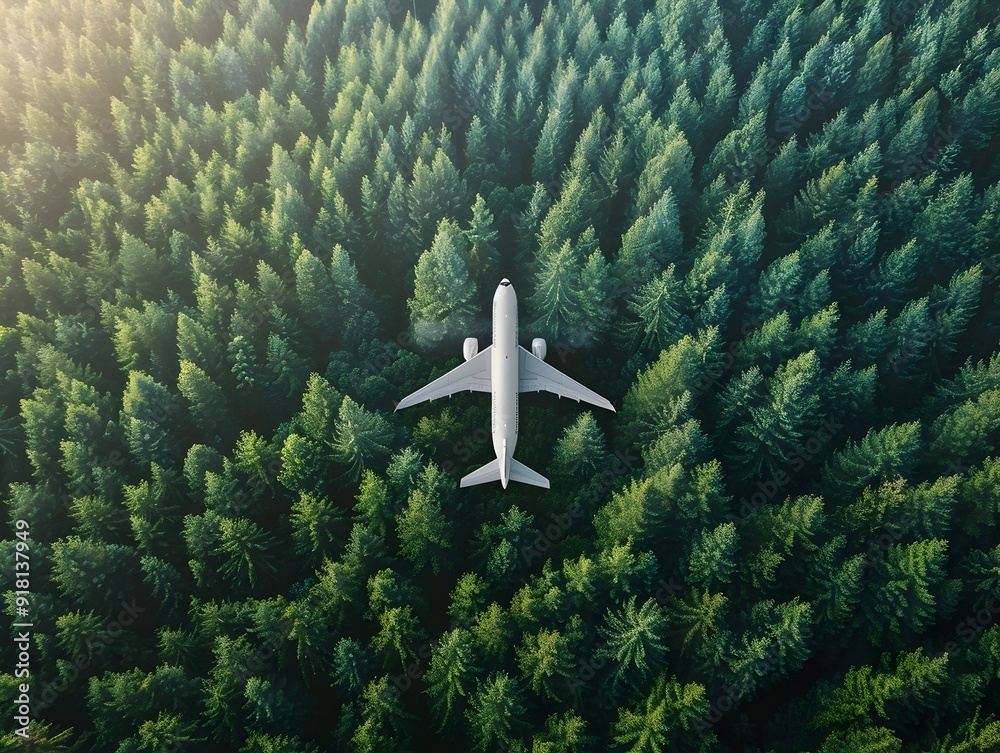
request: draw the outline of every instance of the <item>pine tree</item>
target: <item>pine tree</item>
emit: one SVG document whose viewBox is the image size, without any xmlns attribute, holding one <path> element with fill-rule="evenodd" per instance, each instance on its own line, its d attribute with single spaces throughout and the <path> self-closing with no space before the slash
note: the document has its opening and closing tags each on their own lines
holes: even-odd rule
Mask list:
<svg viewBox="0 0 1000 753">
<path fill-rule="evenodd" d="M 525 709 L 523 694 L 516 681 L 505 672 L 493 672 L 479 688 L 470 700 L 469 708 L 466 712 L 474 750 L 483 753 L 495 742 L 509 745 L 521 726 Z"/>
<path fill-rule="evenodd" d="M 893 177 L 912 173 L 938 121 L 938 95 L 936 89 L 930 87 L 925 94 L 910 107 L 898 131 L 889 143 L 886 152 L 886 165 L 889 170 L 889 175 Z"/>
<path fill-rule="evenodd" d="M 634 219 L 648 213 L 655 214 L 667 210 L 667 217 L 671 214 L 669 204 L 687 207 L 692 195 L 694 157 L 686 135 L 679 130 L 676 125 L 671 124 L 666 130 L 657 128 L 647 135 L 646 142 L 643 147 L 646 159 L 636 183 L 635 202 L 631 209 L 630 218 Z M 663 251 L 669 255 L 671 242 L 677 242 L 670 236 L 666 236 Z M 657 209 L 657 205 L 665 201 L 669 203 L 664 209 Z M 678 211 L 673 207 L 672 212 Z"/>
<path fill-rule="evenodd" d="M 343 547 L 343 536 L 337 535 L 344 530 L 345 514 L 324 497 L 308 491 L 302 491 L 297 501 L 293 503 L 290 519 L 296 554 L 304 555 L 309 562 L 315 565 L 339 552 Z"/>
<path fill-rule="evenodd" d="M 371 322 L 378 322 L 368 311 L 372 296 L 359 280 L 356 266 L 343 246 L 338 244 L 332 249 L 329 270 L 330 279 L 335 292 L 338 318 L 341 323 L 342 333 L 341 338 L 342 342 L 354 342 L 358 340 L 370 338 L 377 333 Z"/>
<path fill-rule="evenodd" d="M 874 562 L 871 586 L 872 596 L 880 606 L 868 625 L 870 640 L 885 640 L 895 643 L 892 636 L 906 630 L 922 633 L 942 614 L 951 609 L 956 599 L 958 582 L 946 579 L 947 542 L 943 540 L 929 539 L 914 542 L 908 545 L 894 544 L 887 549 L 885 558 Z"/>
<path fill-rule="evenodd" d="M 696 683 L 681 685 L 675 677 L 668 678 L 662 673 L 648 694 L 635 709 L 619 709 L 619 717 L 612 727 L 612 740 L 630 753 L 656 753 L 690 736 L 684 733 L 708 708 L 704 687 Z M 693 750 L 708 751 L 714 739 L 714 734 L 708 733 Z"/>
<path fill-rule="evenodd" d="M 604 436 L 591 411 L 586 411 L 575 422 L 566 428 L 555 446 L 551 468 L 553 474 L 563 478 L 567 481 L 580 478 L 584 473 L 591 475 L 597 474 L 604 466 L 607 456 L 607 451 Z"/>
<path fill-rule="evenodd" d="M 134 537 L 140 550 L 151 553 L 166 554 L 168 547 L 169 535 L 177 522 L 181 495 L 179 487 L 179 478 L 177 474 L 154 463 L 150 467 L 149 472 L 150 480 L 144 479 L 137 484 L 123 486 L 124 505 L 128 513 Z"/>
<path fill-rule="evenodd" d="M 308 491 L 315 491 L 324 483 L 329 462 L 328 455 L 321 445 L 296 433 L 292 433 L 285 439 L 281 452 L 281 471 L 277 478 L 282 485 L 293 492 Z"/>
<path fill-rule="evenodd" d="M 78 536 L 70 536 L 52 543 L 53 581 L 61 593 L 79 604 L 95 606 L 104 605 L 123 598 L 139 584 L 139 561 L 133 548 L 120 544 L 109 544 L 93 539 L 84 539 Z"/>
<path fill-rule="evenodd" d="M 176 419 L 179 411 L 176 399 L 165 387 L 140 371 L 130 371 L 129 382 L 123 397 L 122 408 L 122 425 L 131 450 L 139 462 L 143 464 L 154 462 L 168 466 L 179 457 L 179 447 L 169 428 Z"/>
<path fill-rule="evenodd" d="M 467 242 L 454 222 L 443 220 L 429 250 L 422 253 L 416 265 L 414 295 L 407 303 L 416 342 L 423 347 L 433 347 L 454 341 L 468 332 L 472 326 L 475 309 L 476 289 L 471 280 L 466 262 L 467 254 Z"/>
<path fill-rule="evenodd" d="M 543 629 L 536 633 L 526 633 L 521 645 L 516 649 L 519 668 L 528 681 L 533 692 L 540 697 L 559 700 L 565 689 L 565 678 L 569 675 L 572 668 L 571 654 L 568 639 L 558 631 Z"/>
<path fill-rule="evenodd" d="M 296 289 L 304 320 L 312 327 L 323 334 L 325 339 L 332 340 L 335 333 L 344 323 L 339 320 L 337 308 L 338 292 L 331 278 L 329 270 L 322 261 L 304 248 L 294 262 L 295 268 Z"/>
<path fill-rule="evenodd" d="M 863 573 L 868 563 L 863 555 L 859 554 L 845 559 L 842 554 L 847 540 L 843 535 L 837 535 L 815 553 L 809 577 L 814 584 L 818 595 L 811 601 L 816 617 L 818 636 L 833 634 L 842 629 L 854 613 L 860 597 Z"/>
<path fill-rule="evenodd" d="M 476 664 L 472 635 L 462 627 L 443 633 L 432 652 L 430 668 L 424 678 L 427 686 L 425 691 L 430 696 L 435 715 L 440 721 L 440 728 L 444 729 L 454 721 L 461 704 L 460 697 L 467 697 L 473 686 L 472 680 L 480 671 Z"/>
<path fill-rule="evenodd" d="M 979 304 L 982 285 L 982 268 L 978 264 L 964 273 L 954 273 L 946 291 L 940 287 L 936 286 L 930 298 L 935 325 L 929 341 L 931 356 L 939 363 L 957 349 L 957 340 L 965 331 L 969 321 L 974 315 Z"/>
<path fill-rule="evenodd" d="M 178 378 L 178 390 L 189 403 L 189 409 L 194 420 L 205 436 L 211 437 L 229 433 L 226 427 L 228 415 L 226 399 L 223 390 L 200 368 L 190 361 L 182 360 L 180 364 L 180 374 Z"/>
<path fill-rule="evenodd" d="M 615 276 L 623 282 L 626 290 L 631 291 L 643 283 L 650 280 L 669 264 L 681 256 L 682 238 L 679 225 L 680 215 L 672 190 L 668 188 L 647 213 L 639 216 L 622 238 L 622 247 L 618 258 L 615 263 Z"/>
<path fill-rule="evenodd" d="M 332 456 L 336 462 L 347 467 L 347 473 L 354 478 L 358 478 L 365 464 L 376 458 L 387 456 L 393 433 L 390 425 L 381 415 L 367 411 L 356 403 L 349 397 L 345 397 L 340 406 L 332 443 Z"/>
<path fill-rule="evenodd" d="M 698 390 L 714 366 L 710 355 L 717 332 L 710 330 L 694 336 L 686 335 L 661 353 L 658 359 L 637 375 L 636 381 L 625 396 L 622 413 L 630 437 L 646 439 L 656 435 L 672 425 L 690 406 L 692 393 Z"/>
<path fill-rule="evenodd" d="M 767 382 L 765 396 L 760 404 L 747 406 L 741 410 L 746 419 L 736 427 L 732 441 L 732 455 L 745 477 L 773 474 L 789 453 L 818 425 L 820 405 L 819 393 L 820 367 L 815 351 L 809 351 L 781 365 Z"/>
<path fill-rule="evenodd" d="M 240 432 L 233 449 L 232 460 L 233 467 L 244 477 L 248 480 L 249 485 L 258 489 L 274 489 L 274 481 L 277 474 L 280 460 L 280 450 L 275 443 L 270 442 L 252 430 Z"/>
<path fill-rule="evenodd" d="M 342 638 L 337 642 L 334 652 L 334 666 L 333 675 L 335 683 L 353 695 L 361 692 L 363 688 L 372 678 L 373 672 L 373 659 L 369 648 L 350 638 Z"/>
<path fill-rule="evenodd" d="M 824 493 L 837 500 L 847 499 L 872 481 L 889 481 L 899 477 L 907 478 L 914 467 L 921 442 L 919 422 L 907 424 L 894 424 L 879 430 L 870 430 L 860 442 L 849 440 L 845 448 L 835 454 L 823 470 Z"/>
<path fill-rule="evenodd" d="M 636 600 L 634 596 L 625 602 L 623 610 L 619 613 L 607 612 L 607 627 L 598 629 L 608 641 L 608 646 L 600 654 L 614 660 L 614 684 L 626 683 L 634 687 L 642 687 L 643 680 L 659 669 L 665 660 L 666 646 L 664 642 L 666 627 L 666 619 L 659 606 L 654 600 L 648 599 L 636 610 Z"/>
<path fill-rule="evenodd" d="M 708 183 L 720 175 L 732 187 L 739 186 L 742 182 L 754 179 L 759 170 L 758 161 L 766 158 L 765 147 L 765 116 L 763 112 L 757 112 L 741 128 L 732 131 L 715 146 L 703 173 L 703 182 Z"/>
<path fill-rule="evenodd" d="M 409 603 L 403 606 L 395 606 L 384 610 L 378 616 L 379 630 L 372 639 L 372 646 L 382 657 L 384 666 L 406 667 L 407 660 L 416 657 L 415 648 L 422 639 L 427 639 Z"/>
<path fill-rule="evenodd" d="M 561 167 L 568 161 L 570 146 L 568 138 L 572 113 L 555 108 L 548 111 L 534 155 L 532 166 L 532 180 L 543 185 L 553 185 L 557 184 Z"/>
<path fill-rule="evenodd" d="M 274 394 L 286 400 L 294 397 L 302 392 L 312 365 L 308 359 L 298 354 L 289 339 L 273 332 L 268 336 L 266 353 L 267 357 L 265 369 L 270 375 L 269 382 Z"/>
<path fill-rule="evenodd" d="M 395 514 L 385 481 L 368 468 L 362 472 L 355 508 L 359 514 L 377 535 L 384 538 L 388 531 Z"/>
<path fill-rule="evenodd" d="M 311 439 L 318 442 L 328 442 L 332 437 L 336 414 L 339 410 L 343 397 L 328 381 L 318 374 L 314 373 L 309 375 L 306 388 L 302 395 L 302 409 L 296 419 L 306 435 Z"/>
<path fill-rule="evenodd" d="M 312 237 L 313 221 L 312 213 L 302 195 L 290 183 L 275 191 L 271 211 L 261 210 L 261 222 L 264 227 L 264 238 L 274 258 L 289 258 L 294 264 L 296 257 L 289 257 L 287 249 L 295 247 L 295 238 L 306 239 Z"/>
<path fill-rule="evenodd" d="M 111 303 L 105 302 L 102 308 L 102 318 L 114 316 L 112 341 L 117 359 L 124 369 L 131 371 L 143 371 L 159 381 L 171 382 L 177 375 L 176 350 L 172 347 L 176 336 L 176 317 L 165 305 L 146 302 L 141 309 L 111 307 Z M 204 300 L 206 305 L 202 310 L 207 311 L 216 300 L 210 302 L 205 294 L 210 284 L 198 286 L 199 308 Z"/>
<path fill-rule="evenodd" d="M 629 302 L 629 309 L 638 318 L 638 322 L 629 322 L 629 326 L 625 331 L 630 332 L 632 345 L 644 351 L 654 353 L 664 350 L 674 343 L 690 329 L 690 319 L 683 313 L 686 302 L 682 282 L 674 275 L 675 265 L 671 264 L 667 269 L 641 286 Z"/>
<path fill-rule="evenodd" d="M 123 233 L 119 253 L 119 261 L 121 265 L 122 281 L 125 290 L 146 300 L 157 300 L 162 296 L 164 284 L 168 271 L 168 266 L 165 259 L 160 259 L 150 246 L 128 233 Z"/>
<path fill-rule="evenodd" d="M 219 541 L 220 551 L 223 559 L 220 571 L 239 589 L 254 588 L 261 577 L 275 573 L 277 568 L 268 552 L 275 544 L 274 538 L 253 522 L 244 518 L 228 519 L 221 520 Z"/>
<path fill-rule="evenodd" d="M 396 747 L 404 733 L 403 723 L 412 716 L 406 712 L 400 699 L 388 687 L 389 677 L 386 676 L 372 680 L 366 687 L 361 700 L 361 722 L 351 737 L 352 748 L 360 753 L 371 753 Z"/>
<path fill-rule="evenodd" d="M 695 586 L 706 589 L 715 582 L 724 583 L 729 582 L 735 566 L 733 560 L 738 544 L 737 532 L 734 524 L 730 522 L 719 526 L 712 531 L 702 530 L 698 536 L 692 543 L 691 552 L 687 559 L 688 573 L 686 579 Z"/>
<path fill-rule="evenodd" d="M 495 243 L 499 236 L 494 226 L 494 217 L 483 197 L 477 193 L 468 228 L 465 233 L 470 245 L 468 268 L 474 279 L 482 286 L 487 286 L 497 276 L 499 268 L 499 255 Z"/>
<path fill-rule="evenodd" d="M 585 734 L 587 723 L 582 717 L 572 712 L 568 711 L 561 715 L 553 714 L 546 719 L 544 731 L 537 734 L 532 740 L 533 750 L 544 751 L 544 753 L 578 753 L 594 742 L 592 737 Z"/>
<path fill-rule="evenodd" d="M 182 311 L 177 314 L 177 347 L 181 360 L 191 362 L 199 366 L 210 376 L 221 374 L 223 359 L 223 352 L 221 344 L 205 326 Z"/>
<path fill-rule="evenodd" d="M 485 523 L 475 535 L 473 541 L 474 552 L 479 560 L 485 564 L 485 575 L 500 582 L 511 582 L 518 571 L 523 569 L 528 563 L 526 553 L 531 551 L 536 535 L 536 530 L 530 527 L 534 517 L 525 513 L 515 505 L 502 515 L 498 524 Z"/>
<path fill-rule="evenodd" d="M 596 245 L 593 228 L 587 228 L 575 246 L 567 239 L 559 249 L 546 253 L 540 258 L 534 293 L 528 299 L 528 313 L 537 317 L 531 327 L 552 342 L 565 343 L 572 347 L 586 346 L 600 339 L 604 332 L 611 310 L 604 305 L 610 287 L 608 266 Z"/>
<path fill-rule="evenodd" d="M 429 565 L 436 576 L 447 562 L 454 527 L 442 510 L 451 500 L 454 494 L 454 485 L 436 465 L 430 463 L 420 475 L 417 486 L 410 494 L 407 506 L 398 517 L 397 530 L 400 540 L 400 552 L 412 561 L 417 570 L 423 570 Z"/>
<path fill-rule="evenodd" d="M 250 390 L 260 383 L 264 383 L 264 372 L 252 342 L 242 335 L 238 335 L 227 345 L 227 361 L 232 364 L 231 371 L 235 376 L 237 389 L 243 391 Z"/>
<path fill-rule="evenodd" d="M 447 218 L 464 218 L 469 203 L 465 184 L 449 157 L 442 149 L 438 148 L 435 152 L 432 160 L 417 159 L 413 172 L 413 179 L 408 196 L 408 205 L 413 224 L 413 236 L 407 247 L 415 250 L 430 248 L 441 219 Z"/>
</svg>

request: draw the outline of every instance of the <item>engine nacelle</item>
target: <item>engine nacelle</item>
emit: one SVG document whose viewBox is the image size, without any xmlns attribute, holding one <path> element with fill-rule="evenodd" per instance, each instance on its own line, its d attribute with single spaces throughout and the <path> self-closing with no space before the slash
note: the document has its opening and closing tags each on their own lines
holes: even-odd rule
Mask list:
<svg viewBox="0 0 1000 753">
<path fill-rule="evenodd" d="M 463 347 L 463 354 L 466 361 L 472 360 L 471 359 L 478 354 L 478 342 L 476 338 L 469 337 L 465 339 Z"/>
<path fill-rule="evenodd" d="M 534 338 L 531 347 L 533 355 L 534 355 L 541 360 L 544 360 L 546 355 L 546 341 L 542 338 Z"/>
</svg>

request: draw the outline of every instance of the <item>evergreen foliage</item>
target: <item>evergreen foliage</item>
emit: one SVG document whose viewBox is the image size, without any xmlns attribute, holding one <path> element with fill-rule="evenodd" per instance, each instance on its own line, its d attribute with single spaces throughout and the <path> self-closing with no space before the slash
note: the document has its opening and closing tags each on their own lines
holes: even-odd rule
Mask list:
<svg viewBox="0 0 1000 753">
<path fill-rule="evenodd" d="M 1000 20 L 986 0 L 775 2 L 658 1 L 143 0 L 137 3 L 0 1 L 0 497 L 5 503 L 0 572 L 7 617 L 16 622 L 22 542 L 30 547 L 30 723 L 4 727 L 0 749 L 50 751 L 303 753 L 411 750 L 558 753 L 758 750 L 772 753 L 1000 750 L 1000 526 L 1000 252 Z M 493 456 L 487 405 L 474 395 L 394 415 L 395 401 L 457 364 L 464 336 L 489 340 L 489 298 L 504 275 L 520 295 L 521 338 L 546 337 L 549 362 L 609 398 L 620 413 L 591 412 L 570 401 L 523 395 L 517 456 L 552 480 L 552 488 L 457 487 L 457 480 Z M 20 707 L 17 643 L 0 646 L 0 698 L 8 710 Z"/>
</svg>

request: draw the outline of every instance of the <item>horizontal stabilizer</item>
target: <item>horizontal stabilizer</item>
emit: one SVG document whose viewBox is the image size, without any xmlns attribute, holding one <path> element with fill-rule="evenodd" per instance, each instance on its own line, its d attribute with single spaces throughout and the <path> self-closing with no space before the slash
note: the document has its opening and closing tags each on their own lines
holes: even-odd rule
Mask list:
<svg viewBox="0 0 1000 753">
<path fill-rule="evenodd" d="M 550 488 L 548 479 L 515 459 L 509 458 L 509 479 L 515 481 L 545 488 Z M 460 487 L 467 487 L 501 480 L 499 460 L 495 459 L 462 478 L 460 482 Z"/>
<path fill-rule="evenodd" d="M 515 459 L 510 458 L 510 479 L 516 481 L 545 488 L 551 488 L 548 479 Z"/>
<path fill-rule="evenodd" d="M 499 461 L 496 459 L 463 477 L 460 482 L 460 487 L 466 487 L 500 480 L 500 474 Z"/>
</svg>

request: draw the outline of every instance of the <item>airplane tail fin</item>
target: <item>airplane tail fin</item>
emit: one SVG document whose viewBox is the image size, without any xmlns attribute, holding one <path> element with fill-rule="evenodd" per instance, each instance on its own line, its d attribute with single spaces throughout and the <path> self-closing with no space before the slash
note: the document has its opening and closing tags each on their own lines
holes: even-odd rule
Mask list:
<svg viewBox="0 0 1000 753">
<path fill-rule="evenodd" d="M 463 477 L 460 482 L 460 487 L 466 487 L 500 480 L 500 476 L 499 459 L 494 460 Z"/>
<path fill-rule="evenodd" d="M 466 487 L 501 480 L 499 460 L 495 459 L 462 478 L 460 482 L 460 487 Z M 509 473 L 511 480 L 546 488 L 550 488 L 548 479 L 511 457 Z"/>
<path fill-rule="evenodd" d="M 511 457 L 510 462 L 510 479 L 512 480 L 545 488 L 551 488 L 548 479 L 515 459 Z"/>
</svg>

